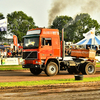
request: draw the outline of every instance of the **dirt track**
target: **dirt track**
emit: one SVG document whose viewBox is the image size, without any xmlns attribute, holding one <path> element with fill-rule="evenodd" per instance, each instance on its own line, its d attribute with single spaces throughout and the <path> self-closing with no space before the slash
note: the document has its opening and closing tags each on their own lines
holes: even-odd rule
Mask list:
<svg viewBox="0 0 100 100">
<path fill-rule="evenodd" d="M 40 100 L 41 97 L 41 100 L 51 100 L 52 97 L 52 100 L 99 100 L 100 96 L 100 82 L 89 82 L 87 83 L 74 83 L 64 84 L 41 86 L 24 87 L 10 87 L 0 88 L 0 100 L 32 100 Z M 46 76 L 46 75 L 43 71 L 39 76 L 35 76 L 31 74 L 29 70 L 25 70 L 27 71 L 0 71 L 0 82 L 23 81 L 35 81 L 40 80 L 57 79 L 74 78 L 74 75 L 69 75 L 67 71 L 61 71 L 58 75 L 50 77 Z M 100 68 L 97 68 L 97 71 L 95 75 L 84 75 L 84 77 L 93 77 L 100 76 Z"/>
<path fill-rule="evenodd" d="M 61 71 L 58 75 L 50 77 L 49 76 L 45 76 L 47 75 L 43 72 L 39 75 L 37 76 L 33 76 L 35 75 L 31 74 L 29 70 L 25 70 L 27 71 L 0 71 L 0 82 L 10 82 L 25 81 L 37 81 L 42 80 L 57 79 L 61 79 L 70 78 L 74 78 L 74 75 L 72 74 L 70 74 L 66 71 Z M 97 70 L 95 74 L 93 75 L 84 75 L 84 77 L 93 77 L 100 76 L 100 68 L 95 69 Z"/>
</svg>

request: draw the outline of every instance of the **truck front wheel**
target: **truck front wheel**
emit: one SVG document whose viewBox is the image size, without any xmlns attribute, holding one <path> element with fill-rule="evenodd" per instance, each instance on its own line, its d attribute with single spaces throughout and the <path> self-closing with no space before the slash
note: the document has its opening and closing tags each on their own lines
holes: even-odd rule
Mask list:
<svg viewBox="0 0 100 100">
<path fill-rule="evenodd" d="M 42 71 L 41 69 L 30 68 L 30 72 L 35 75 L 39 75 Z"/>
<path fill-rule="evenodd" d="M 45 73 L 49 76 L 53 76 L 57 74 L 58 72 L 58 67 L 56 63 L 54 62 L 50 62 L 49 64 L 48 62 L 47 68 L 46 66 Z"/>
</svg>

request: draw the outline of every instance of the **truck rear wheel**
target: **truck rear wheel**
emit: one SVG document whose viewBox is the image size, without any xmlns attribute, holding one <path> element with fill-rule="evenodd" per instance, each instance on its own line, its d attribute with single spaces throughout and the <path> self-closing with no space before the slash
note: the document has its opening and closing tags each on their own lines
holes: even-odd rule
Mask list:
<svg viewBox="0 0 100 100">
<path fill-rule="evenodd" d="M 85 63 L 81 65 L 80 69 L 83 75 L 84 74 L 91 75 L 95 73 L 96 71 L 95 65 L 91 62 L 85 62 Z"/>
<path fill-rule="evenodd" d="M 46 66 L 45 73 L 49 76 L 53 76 L 57 74 L 58 72 L 58 67 L 56 63 L 54 62 L 50 62 L 49 64 L 48 62 L 47 68 Z"/>
<path fill-rule="evenodd" d="M 95 65 L 91 62 L 89 63 L 87 63 L 85 67 L 85 72 L 87 75 L 91 75 L 95 73 L 96 71 Z"/>
<path fill-rule="evenodd" d="M 39 75 L 42 71 L 41 69 L 30 68 L 30 72 L 35 75 Z"/>
</svg>

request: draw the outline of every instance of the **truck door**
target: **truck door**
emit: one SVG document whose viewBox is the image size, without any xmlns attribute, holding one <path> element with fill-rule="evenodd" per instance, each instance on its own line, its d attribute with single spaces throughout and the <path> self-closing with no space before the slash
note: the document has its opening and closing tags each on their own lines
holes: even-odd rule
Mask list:
<svg viewBox="0 0 100 100">
<path fill-rule="evenodd" d="M 41 59 L 46 59 L 46 57 L 48 57 L 52 56 L 52 39 L 50 38 L 41 38 L 41 48 L 40 53 Z"/>
</svg>

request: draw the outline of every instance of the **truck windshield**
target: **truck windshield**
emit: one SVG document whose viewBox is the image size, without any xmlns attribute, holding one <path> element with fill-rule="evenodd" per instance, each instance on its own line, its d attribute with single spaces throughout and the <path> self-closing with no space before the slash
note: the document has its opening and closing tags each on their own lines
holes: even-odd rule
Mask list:
<svg viewBox="0 0 100 100">
<path fill-rule="evenodd" d="M 25 37 L 24 40 L 23 49 L 34 49 L 39 47 L 39 37 Z"/>
</svg>

